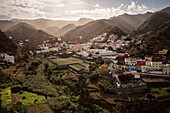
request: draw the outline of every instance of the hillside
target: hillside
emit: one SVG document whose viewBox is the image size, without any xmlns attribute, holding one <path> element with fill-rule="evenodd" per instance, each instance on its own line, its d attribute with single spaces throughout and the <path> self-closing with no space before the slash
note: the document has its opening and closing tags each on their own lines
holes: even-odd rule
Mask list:
<svg viewBox="0 0 170 113">
<path fill-rule="evenodd" d="M 130 51 L 131 56 L 132 55 L 140 56 L 145 55 L 152 55 L 163 49 L 168 49 L 170 52 L 170 45 L 169 47 L 170 41 L 170 36 L 169 38 L 170 34 L 169 30 L 170 28 L 170 21 L 168 22 L 161 26 L 157 29 L 153 31 L 147 33 L 143 36 L 144 38 L 140 46 L 136 47 L 131 47 L 133 48 L 135 48 Z M 168 54 L 167 58 L 170 58 L 170 54 Z"/>
<path fill-rule="evenodd" d="M 145 21 L 150 18 L 153 14 L 153 13 L 148 12 L 145 14 L 131 15 L 130 15 L 126 13 L 117 17 L 113 17 L 109 19 L 111 20 L 121 24 L 122 25 L 129 31 L 126 32 L 130 32 L 134 30 L 135 29 Z"/>
<path fill-rule="evenodd" d="M 101 34 L 104 28 L 108 26 L 110 26 L 110 25 L 101 20 L 96 20 L 98 21 L 89 22 L 89 23 L 82 26 L 79 26 L 69 32 L 64 35 L 63 40 L 68 41 L 79 41 L 84 42 L 82 41 L 87 41 L 94 36 L 98 34 Z M 82 39 L 81 41 L 80 37 L 81 35 Z"/>
<path fill-rule="evenodd" d="M 165 8 L 160 11 L 157 11 L 161 13 L 164 12 L 170 15 L 170 7 L 166 7 L 168 8 Z"/>
<path fill-rule="evenodd" d="M 34 27 L 26 23 L 20 23 L 12 27 L 5 32 L 7 35 L 12 37 L 17 40 L 23 40 L 21 41 L 26 42 L 30 45 L 28 46 L 34 46 L 38 44 L 40 44 L 45 40 L 50 39 L 48 38 L 54 37 L 50 35 L 41 30 L 38 30 Z M 28 39 L 29 41 L 29 42 L 25 40 Z"/>
<path fill-rule="evenodd" d="M 107 33 L 110 34 L 122 35 L 126 35 L 126 33 L 121 30 L 121 29 L 116 26 L 112 26 L 108 31 Z"/>
<path fill-rule="evenodd" d="M 154 14 L 151 18 L 146 21 L 141 25 L 137 28 L 138 29 L 131 34 L 136 35 L 142 34 L 155 29 L 159 27 L 161 25 L 169 21 L 170 21 L 170 15 L 164 12 L 160 13 L 162 12 L 157 12 L 159 13 Z"/>
<path fill-rule="evenodd" d="M 16 55 L 17 53 L 18 48 L 17 44 L 10 39 L 5 35 L 5 33 L 0 30 L 0 52 L 2 53 L 6 52 L 5 53 L 13 54 Z"/>
<path fill-rule="evenodd" d="M 72 23 L 73 24 L 69 24 L 63 27 L 53 34 L 56 36 L 62 36 L 66 34 L 68 32 L 74 29 L 75 27 L 76 29 L 76 25 Z"/>
<path fill-rule="evenodd" d="M 5 20 L 0 20 L 0 29 L 4 32 L 11 27 L 19 23 L 17 22 Z"/>
</svg>

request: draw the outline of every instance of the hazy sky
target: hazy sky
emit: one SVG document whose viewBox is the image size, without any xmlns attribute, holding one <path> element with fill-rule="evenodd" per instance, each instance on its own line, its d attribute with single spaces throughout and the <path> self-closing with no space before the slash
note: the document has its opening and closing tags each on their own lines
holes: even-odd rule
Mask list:
<svg viewBox="0 0 170 113">
<path fill-rule="evenodd" d="M 110 18 L 110 17 L 119 15 L 124 13 L 133 14 L 144 13 L 148 11 L 156 11 L 166 7 L 170 6 L 170 0 L 0 0 L 0 19 L 10 19 L 8 18 L 27 19 L 43 18 L 54 19 L 75 20 L 76 20 L 80 18 L 88 18 L 97 19 Z"/>
</svg>

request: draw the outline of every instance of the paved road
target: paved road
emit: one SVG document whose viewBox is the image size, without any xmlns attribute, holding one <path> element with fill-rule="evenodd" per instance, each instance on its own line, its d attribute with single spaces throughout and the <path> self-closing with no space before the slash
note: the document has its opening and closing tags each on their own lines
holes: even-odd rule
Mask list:
<svg viewBox="0 0 170 113">
<path fill-rule="evenodd" d="M 118 74 L 116 74 L 116 71 L 113 67 L 113 63 L 110 63 L 109 67 L 112 73 L 112 77 L 115 77 L 116 79 L 119 83 L 120 85 L 121 83 L 121 81 L 119 79 Z"/>
</svg>

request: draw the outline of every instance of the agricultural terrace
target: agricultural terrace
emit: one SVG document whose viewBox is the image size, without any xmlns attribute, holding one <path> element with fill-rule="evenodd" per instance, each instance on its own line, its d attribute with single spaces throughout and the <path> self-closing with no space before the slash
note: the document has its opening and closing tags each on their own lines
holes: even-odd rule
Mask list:
<svg viewBox="0 0 170 113">
<path fill-rule="evenodd" d="M 21 101 L 24 106 L 32 106 L 42 104 L 47 102 L 47 99 L 46 101 L 45 96 L 37 95 L 37 94 L 24 91 L 21 91 L 15 94 L 14 95 L 19 99 L 17 100 Z"/>
<path fill-rule="evenodd" d="M 75 58 L 56 58 L 58 59 L 53 59 L 51 60 L 59 65 L 68 65 L 78 63 L 84 66 L 89 66 L 89 64 L 85 63 L 83 63 L 83 61 L 79 59 Z"/>
<path fill-rule="evenodd" d="M 77 71 L 80 71 L 84 69 L 84 66 L 77 64 L 72 64 L 74 65 L 69 65 L 69 67 Z"/>
<path fill-rule="evenodd" d="M 12 104 L 11 93 L 11 88 L 9 87 L 5 89 L 2 89 L 0 93 L 1 95 L 2 106 L 3 105 L 7 105 Z"/>
<path fill-rule="evenodd" d="M 156 94 L 157 97 L 161 97 L 170 95 L 170 87 L 166 87 L 162 88 L 152 88 L 151 91 L 155 93 L 156 93 Z"/>
</svg>

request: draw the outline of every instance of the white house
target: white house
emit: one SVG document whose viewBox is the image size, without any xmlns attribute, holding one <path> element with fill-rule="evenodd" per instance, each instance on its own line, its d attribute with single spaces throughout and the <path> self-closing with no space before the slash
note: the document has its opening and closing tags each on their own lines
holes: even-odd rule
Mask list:
<svg viewBox="0 0 170 113">
<path fill-rule="evenodd" d="M 163 68 L 162 67 L 162 62 L 151 62 L 151 67 L 159 69 Z"/>
<path fill-rule="evenodd" d="M 83 57 L 88 57 L 89 55 L 90 54 L 85 51 L 80 51 L 82 52 L 77 52 L 77 54 L 82 56 Z"/>
<path fill-rule="evenodd" d="M 151 65 L 152 61 L 146 61 L 146 66 L 150 66 L 151 68 Z"/>
<path fill-rule="evenodd" d="M 7 53 L 2 53 L 1 56 L 2 58 L 6 58 L 4 57 L 7 56 Z"/>
<path fill-rule="evenodd" d="M 163 72 L 163 74 L 170 74 L 170 64 L 167 64 L 162 66 Z"/>
<path fill-rule="evenodd" d="M 148 72 L 156 70 L 154 69 L 156 68 L 154 68 L 150 66 L 141 66 L 141 72 Z"/>
<path fill-rule="evenodd" d="M 6 54 L 8 53 L 2 53 L 1 56 L 3 58 L 3 62 L 4 61 L 12 63 L 15 63 L 14 56 L 10 56 Z"/>
<path fill-rule="evenodd" d="M 124 60 L 126 65 L 132 66 L 136 66 L 137 64 L 137 60 L 142 60 L 139 58 L 134 58 L 128 57 L 130 58 L 125 58 L 125 60 Z"/>
</svg>

